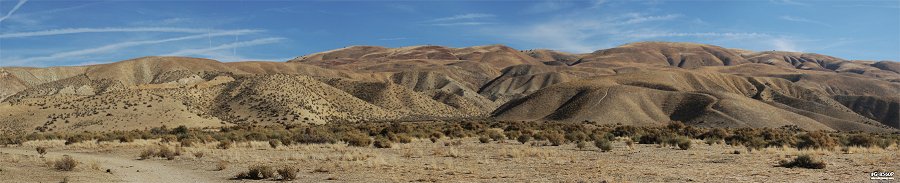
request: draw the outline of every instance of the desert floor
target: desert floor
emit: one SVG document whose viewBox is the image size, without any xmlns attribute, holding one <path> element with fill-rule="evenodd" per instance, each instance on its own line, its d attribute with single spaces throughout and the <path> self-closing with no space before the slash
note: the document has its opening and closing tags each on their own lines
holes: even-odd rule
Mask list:
<svg viewBox="0 0 900 183">
<path fill-rule="evenodd" d="M 612 152 L 600 152 L 594 145 L 579 150 L 574 143 L 561 146 L 536 146 L 510 141 L 482 143 L 473 138 L 457 140 L 443 139 L 435 143 L 423 138 L 407 144 L 396 143 L 389 149 L 350 147 L 344 144 L 302 145 L 283 146 L 273 149 L 265 142 L 238 143 L 231 149 L 215 149 L 216 142 L 184 148 L 174 161 L 157 158 L 139 161 L 138 156 L 144 149 L 157 147 L 161 144 L 173 147 L 178 145 L 143 140 L 127 143 L 99 143 L 87 142 L 65 146 L 63 141 L 41 141 L 27 142 L 20 146 L 0 147 L 0 182 L 58 182 L 66 179 L 70 182 L 239 182 L 252 180 L 233 180 L 234 176 L 251 165 L 263 164 L 278 167 L 289 165 L 300 169 L 297 182 L 598 182 L 604 180 L 612 182 L 867 182 L 872 171 L 900 171 L 900 151 L 895 145 L 887 149 L 873 148 L 850 148 L 848 154 L 842 151 L 806 150 L 800 151 L 790 148 L 770 148 L 749 152 L 743 147 L 720 144 L 708 145 L 695 139 L 692 149 L 684 150 L 656 145 L 636 144 L 631 148 L 621 141 L 614 142 Z M 800 154 L 811 154 L 828 163 L 825 169 L 785 168 L 776 166 L 779 160 L 791 158 Z M 81 162 L 75 171 L 68 172 L 55 170 L 47 161 L 58 159 L 66 154 Z M 41 158 L 34 149 L 38 146 L 50 147 L 48 154 Z M 216 170 L 219 165 L 226 165 L 224 170 Z M 451 141 L 462 141 L 454 146 Z M 195 157 L 202 152 L 202 157 Z"/>
</svg>

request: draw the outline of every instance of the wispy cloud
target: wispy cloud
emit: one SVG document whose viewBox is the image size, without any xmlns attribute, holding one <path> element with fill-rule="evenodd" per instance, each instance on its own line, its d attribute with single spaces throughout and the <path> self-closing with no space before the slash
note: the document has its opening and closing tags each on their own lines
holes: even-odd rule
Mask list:
<svg viewBox="0 0 900 183">
<path fill-rule="evenodd" d="M 775 49 L 781 51 L 801 52 L 802 51 L 793 40 L 786 38 L 774 38 L 770 40 L 770 42 Z"/>
<path fill-rule="evenodd" d="M 751 32 L 750 33 L 744 32 L 693 32 L 689 33 L 679 32 L 662 32 L 660 33 L 638 33 L 628 34 L 627 37 L 640 38 L 646 38 L 669 37 L 718 37 L 735 39 L 746 38 L 752 38 L 765 37 L 770 36 L 767 34 Z"/>
<path fill-rule="evenodd" d="M 430 25 L 439 26 L 470 26 L 481 25 L 485 25 L 494 24 L 490 22 L 453 22 L 451 23 L 435 23 Z"/>
<path fill-rule="evenodd" d="M 69 34 L 90 33 L 119 32 L 162 32 L 185 33 L 206 33 L 211 32 L 215 33 L 220 32 L 231 32 L 235 31 L 248 32 L 259 32 L 262 30 L 250 30 L 246 29 L 242 30 L 211 30 L 207 29 L 185 28 L 159 27 L 125 27 L 123 28 L 76 28 L 58 29 L 29 32 L 21 32 L 0 34 L 0 38 L 19 38 L 39 36 L 48 36 Z"/>
<path fill-rule="evenodd" d="M 796 22 L 807 23 L 816 24 L 828 27 L 832 27 L 831 25 L 823 22 L 812 20 L 805 18 L 801 17 L 789 16 L 785 15 L 785 16 L 778 17 L 783 20 Z"/>
<path fill-rule="evenodd" d="M 675 19 L 679 17 L 681 17 L 681 15 L 677 14 L 667 14 L 669 15 L 653 16 L 643 16 L 635 15 L 635 17 L 629 19 L 621 23 L 628 24 L 634 24 L 647 22 L 654 21 L 662 21 Z"/>
<path fill-rule="evenodd" d="M 223 36 L 240 35 L 260 32 L 256 30 L 235 30 L 233 31 L 228 31 L 205 34 L 199 34 L 187 36 L 156 40 L 134 41 L 111 44 L 94 48 L 63 52 L 57 53 L 47 56 L 25 58 L 11 61 L 9 65 L 16 65 L 33 62 L 51 61 L 69 58 L 75 58 L 87 55 L 102 53 L 138 46 L 164 43 L 169 42 L 180 41 L 213 37 Z"/>
<path fill-rule="evenodd" d="M 2 22 L 11 16 L 20 8 L 29 0 L 20 0 L 5 16 L 1 17 L 0 18 L 0 22 Z"/>
<path fill-rule="evenodd" d="M 495 17 L 496 16 L 492 14 L 478 13 L 469 13 L 465 14 L 455 15 L 454 16 L 438 18 L 430 20 L 428 21 L 431 22 L 445 22 L 449 21 L 466 20 Z"/>
<path fill-rule="evenodd" d="M 285 40 L 285 38 L 275 37 L 269 38 L 264 38 L 232 43 L 224 44 L 217 46 L 208 48 L 196 49 L 188 49 L 176 51 L 168 54 L 163 55 L 178 56 L 186 56 L 206 54 L 210 52 L 215 51 L 229 49 L 244 47 L 254 46 L 259 45 L 276 43 Z"/>
</svg>

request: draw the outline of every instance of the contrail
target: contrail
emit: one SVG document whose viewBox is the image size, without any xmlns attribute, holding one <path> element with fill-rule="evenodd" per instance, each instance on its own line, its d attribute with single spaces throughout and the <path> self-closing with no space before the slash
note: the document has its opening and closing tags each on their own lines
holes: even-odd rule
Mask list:
<svg viewBox="0 0 900 183">
<path fill-rule="evenodd" d="M 116 32 L 166 32 L 189 33 L 208 33 L 212 31 L 207 29 L 183 28 L 161 27 L 135 27 L 131 28 L 76 28 L 58 29 L 29 32 L 21 32 L 0 34 L 0 38 L 19 38 L 39 36 L 48 36 L 68 34 L 89 33 Z M 239 30 L 217 30 L 214 32 L 237 31 L 245 31 L 262 32 L 262 30 L 244 29 Z"/>
<path fill-rule="evenodd" d="M 0 22 L 4 21 L 6 19 L 12 15 L 14 13 L 22 6 L 28 1 L 26 0 L 20 0 L 5 16 L 1 17 L 0 18 Z"/>
<path fill-rule="evenodd" d="M 232 48 L 232 49 L 240 47 L 245 47 L 266 44 L 276 43 L 281 41 L 285 39 L 280 37 L 273 37 L 269 38 L 255 39 L 254 40 L 238 42 L 220 45 L 219 46 L 202 49 L 192 49 L 180 50 L 172 53 L 166 54 L 162 54 L 169 56 L 186 56 L 205 53 L 218 50 L 222 50 Z"/>
<path fill-rule="evenodd" d="M 180 37 L 158 40 L 135 41 L 112 44 L 94 48 L 63 52 L 57 53 L 47 56 L 27 58 L 15 61 L 14 63 L 23 63 L 39 61 L 55 60 L 65 58 L 100 53 L 130 47 L 162 43 L 194 39 L 201 39 L 210 36 L 226 36 L 244 34 L 252 33 L 252 31 L 228 31 L 226 32 L 208 34 L 202 34 Z"/>
</svg>

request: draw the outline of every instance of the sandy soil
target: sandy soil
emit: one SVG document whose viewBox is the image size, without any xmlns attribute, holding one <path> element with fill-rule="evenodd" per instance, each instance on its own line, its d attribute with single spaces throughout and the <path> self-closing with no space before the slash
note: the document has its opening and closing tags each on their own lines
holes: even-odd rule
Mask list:
<svg viewBox="0 0 900 183">
<path fill-rule="evenodd" d="M 851 148 L 849 154 L 839 151 L 800 151 L 789 148 L 769 148 L 748 153 L 745 148 L 718 144 L 710 146 L 696 140 L 692 149 L 683 150 L 655 145 L 637 144 L 631 149 L 622 142 L 615 142 L 612 152 L 599 152 L 594 146 L 580 150 L 573 144 L 561 146 L 534 146 L 511 141 L 483 144 L 474 139 L 463 139 L 460 145 L 444 146 L 453 140 L 445 139 L 436 143 L 425 140 L 417 140 L 408 144 L 396 144 L 390 149 L 351 147 L 342 144 L 282 146 L 274 150 L 264 142 L 239 143 L 232 149 L 215 149 L 215 143 L 183 149 L 183 155 L 173 160 L 156 159 L 136 160 L 141 149 L 158 146 L 152 141 L 123 144 L 116 143 L 63 146 L 61 141 L 52 142 L 28 143 L 20 147 L 0 148 L 0 176 L 12 178 L 3 181 L 24 182 L 37 182 L 58 181 L 67 176 L 75 182 L 240 182 L 231 178 L 251 165 L 262 164 L 277 167 L 289 165 L 300 169 L 298 182 L 565 182 L 597 182 L 603 180 L 616 182 L 870 182 L 868 173 L 875 171 L 900 171 L 900 154 L 896 146 L 885 149 Z M 45 160 L 55 159 L 66 153 L 79 161 L 96 163 L 100 168 L 96 170 L 85 165 L 73 172 L 55 171 L 38 158 L 33 146 L 52 146 Z M 828 166 L 824 169 L 812 169 L 776 167 L 779 160 L 790 158 L 800 154 L 811 154 L 825 161 Z M 226 170 L 216 171 L 214 167 L 222 161 L 228 161 Z M 195 152 L 203 152 L 203 158 L 194 157 Z M 105 169 L 111 169 L 112 173 L 105 173 Z"/>
</svg>

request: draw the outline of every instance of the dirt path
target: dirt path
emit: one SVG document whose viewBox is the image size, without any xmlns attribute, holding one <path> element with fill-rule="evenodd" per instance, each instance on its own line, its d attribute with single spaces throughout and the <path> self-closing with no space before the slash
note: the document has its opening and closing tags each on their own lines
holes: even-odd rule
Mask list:
<svg viewBox="0 0 900 183">
<path fill-rule="evenodd" d="M 93 154 L 73 152 L 48 152 L 44 157 L 56 159 L 60 158 L 64 155 L 68 155 L 81 162 L 95 162 L 100 165 L 103 169 L 111 169 L 112 174 L 118 177 L 125 182 L 220 182 L 193 173 L 194 170 L 181 169 L 177 167 L 170 166 L 160 163 L 149 161 L 143 161 L 127 158 L 114 156 L 110 155 L 108 156 Z M 13 154 L 30 155 L 35 155 L 36 153 L 33 149 L 29 150 L 12 148 L 0 148 L 0 152 Z"/>
</svg>

